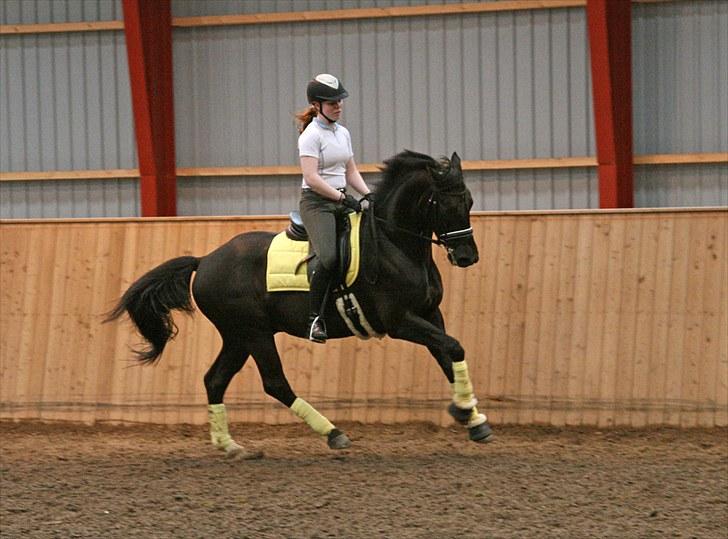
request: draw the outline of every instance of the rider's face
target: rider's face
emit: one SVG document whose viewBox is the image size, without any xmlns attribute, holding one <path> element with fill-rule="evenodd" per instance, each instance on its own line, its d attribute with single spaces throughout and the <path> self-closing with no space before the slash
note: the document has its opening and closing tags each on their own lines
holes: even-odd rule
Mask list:
<svg viewBox="0 0 728 539">
<path fill-rule="evenodd" d="M 342 99 L 337 101 L 326 101 L 322 103 L 322 111 L 324 115 L 332 120 L 337 121 L 340 117 L 342 112 L 343 104 Z"/>
</svg>

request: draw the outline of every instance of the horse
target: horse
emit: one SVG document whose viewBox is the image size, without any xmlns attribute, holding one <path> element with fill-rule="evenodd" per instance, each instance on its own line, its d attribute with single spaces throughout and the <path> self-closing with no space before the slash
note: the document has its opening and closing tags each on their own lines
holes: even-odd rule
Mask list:
<svg viewBox="0 0 728 539">
<path fill-rule="evenodd" d="M 454 419 L 466 428 L 471 441 L 490 442 L 494 435 L 485 415 L 478 411 L 463 348 L 457 340 L 446 333 L 440 306 L 443 295 L 442 278 L 432 256 L 433 244 L 445 247 L 450 264 L 464 268 L 476 263 L 479 257 L 469 218 L 473 200 L 463 178 L 461 161 L 457 153 L 439 160 L 407 149 L 384 161 L 382 178 L 374 188 L 370 202 L 360 216 L 361 267 L 358 276 L 349 288 L 374 333 L 426 346 L 452 387 L 453 398 L 447 409 Z M 297 396 L 286 378 L 273 336 L 279 332 L 306 338 L 309 302 L 306 292 L 268 292 L 266 288 L 267 252 L 275 233 L 260 231 L 242 233 L 203 257 L 183 256 L 166 261 L 142 276 L 129 287 L 105 320 L 112 321 L 127 313 L 146 343 L 143 349 L 135 351 L 135 358 L 144 365 L 158 362 L 167 342 L 178 333 L 170 311 L 194 311 L 194 304 L 210 320 L 222 337 L 222 349 L 204 377 L 208 403 L 210 436 L 213 446 L 236 458 L 255 458 L 262 455 L 240 446 L 230 435 L 223 397 L 230 382 L 251 355 L 260 373 L 265 393 L 281 402 L 326 440 L 331 450 L 351 447 L 350 438 L 305 400 Z M 332 297 L 328 297 L 325 309 L 329 339 L 351 337 L 355 333 L 334 310 Z"/>
</svg>

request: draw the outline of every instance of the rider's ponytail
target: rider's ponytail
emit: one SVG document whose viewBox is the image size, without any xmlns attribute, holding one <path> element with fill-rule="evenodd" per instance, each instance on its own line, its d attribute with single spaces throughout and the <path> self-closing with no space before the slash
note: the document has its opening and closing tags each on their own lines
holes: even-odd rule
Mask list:
<svg viewBox="0 0 728 539">
<path fill-rule="evenodd" d="M 317 115 L 318 111 L 312 103 L 307 108 L 302 110 L 295 114 L 296 123 L 299 133 L 302 133 L 305 129 L 313 120 Z"/>
</svg>

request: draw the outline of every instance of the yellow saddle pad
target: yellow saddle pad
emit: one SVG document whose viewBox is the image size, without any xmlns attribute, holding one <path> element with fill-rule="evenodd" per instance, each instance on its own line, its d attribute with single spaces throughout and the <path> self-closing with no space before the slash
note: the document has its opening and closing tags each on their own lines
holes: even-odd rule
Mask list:
<svg viewBox="0 0 728 539">
<path fill-rule="evenodd" d="M 309 254 L 309 243 L 305 241 L 295 241 L 288 238 L 284 231 L 275 236 L 268 250 L 267 257 L 266 283 L 268 292 L 285 291 L 309 291 L 309 285 L 307 275 L 307 263 L 300 264 Z M 348 214 L 351 223 L 350 242 L 351 253 L 350 262 L 346 277 L 346 286 L 351 286 L 358 276 L 360 256 L 360 245 L 359 238 L 361 214 L 357 213 Z M 298 272 L 295 271 L 298 265 Z"/>
</svg>

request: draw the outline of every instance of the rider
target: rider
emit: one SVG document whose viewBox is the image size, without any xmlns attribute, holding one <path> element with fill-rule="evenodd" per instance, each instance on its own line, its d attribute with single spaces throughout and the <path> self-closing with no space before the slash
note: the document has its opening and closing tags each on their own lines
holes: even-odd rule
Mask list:
<svg viewBox="0 0 728 539">
<path fill-rule="evenodd" d="M 326 328 L 322 318 L 324 302 L 331 277 L 336 269 L 336 212 L 343 206 L 360 212 L 362 204 L 346 191 L 347 184 L 367 198 L 371 192 L 360 173 L 354 160 L 350 132 L 338 123 L 342 110 L 342 101 L 349 94 L 337 78 L 329 74 L 319 74 L 307 85 L 307 96 L 309 107 L 296 114 L 299 130 L 298 146 L 303 177 L 300 204 L 300 214 L 320 264 L 311 276 L 310 289 L 310 315 L 308 323 L 308 339 L 322 344 L 327 338 Z"/>
</svg>

